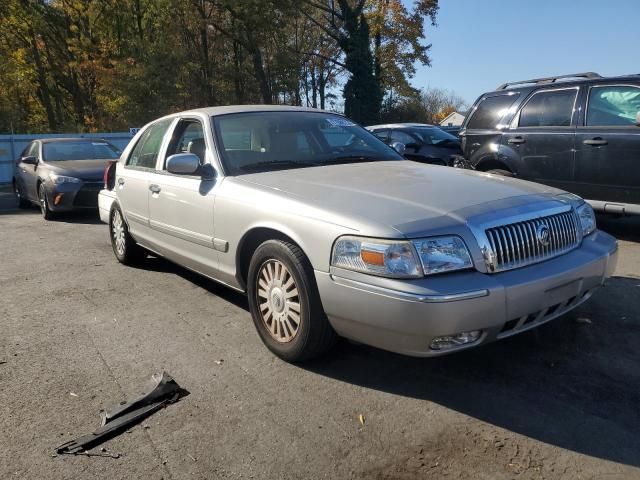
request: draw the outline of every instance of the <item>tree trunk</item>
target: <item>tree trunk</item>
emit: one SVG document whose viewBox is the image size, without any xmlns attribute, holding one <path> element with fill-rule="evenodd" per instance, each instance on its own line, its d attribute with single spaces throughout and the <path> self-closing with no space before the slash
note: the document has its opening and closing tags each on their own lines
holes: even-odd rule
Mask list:
<svg viewBox="0 0 640 480">
<path fill-rule="evenodd" d="M 32 51 L 37 72 L 38 86 L 38 93 L 46 112 L 49 129 L 54 132 L 58 130 L 58 126 L 53 106 L 51 100 L 50 90 L 47 81 L 47 77 L 37 43 L 35 32 L 30 27 L 31 43 Z"/>
</svg>

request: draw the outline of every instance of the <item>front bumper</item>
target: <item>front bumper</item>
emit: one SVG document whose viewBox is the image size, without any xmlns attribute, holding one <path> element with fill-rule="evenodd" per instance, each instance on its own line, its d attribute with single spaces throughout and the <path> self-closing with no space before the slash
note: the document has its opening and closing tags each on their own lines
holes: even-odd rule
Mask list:
<svg viewBox="0 0 640 480">
<path fill-rule="evenodd" d="M 98 193 L 103 187 L 103 181 L 82 181 L 79 183 L 71 183 L 55 184 L 51 182 L 46 183 L 46 191 L 49 208 L 55 212 L 61 212 L 86 209 L 98 209 Z"/>
<path fill-rule="evenodd" d="M 329 273 L 316 271 L 315 275 L 324 309 L 333 327 L 339 335 L 380 348 L 412 356 L 434 356 L 469 348 L 513 335 L 542 324 L 571 310 L 590 297 L 595 289 L 603 284 L 612 275 L 617 263 L 617 240 L 600 230 L 583 239 L 580 247 L 566 254 L 534 265 L 496 274 L 486 274 L 475 271 L 446 274 L 415 280 L 400 280 L 383 279 L 345 270 L 332 268 Z M 432 350 L 430 346 L 433 338 L 481 329 L 481 337 L 473 343 L 445 350 Z"/>
</svg>

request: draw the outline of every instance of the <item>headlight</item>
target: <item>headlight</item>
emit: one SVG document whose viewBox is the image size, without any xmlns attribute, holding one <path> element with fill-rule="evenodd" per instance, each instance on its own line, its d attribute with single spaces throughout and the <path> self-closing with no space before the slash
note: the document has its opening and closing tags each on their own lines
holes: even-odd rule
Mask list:
<svg viewBox="0 0 640 480">
<path fill-rule="evenodd" d="M 584 203 L 575 210 L 580 220 L 583 236 L 586 236 L 592 233 L 596 228 L 596 221 L 595 214 L 591 206 L 587 203 Z"/>
<path fill-rule="evenodd" d="M 385 240 L 346 236 L 339 238 L 334 247 L 332 257 L 332 265 L 338 267 L 391 278 L 418 278 L 426 275 L 471 268 L 473 264 L 468 250 L 462 239 L 456 236 L 441 236 L 408 241 Z"/>
<path fill-rule="evenodd" d="M 338 267 L 386 277 L 399 278 L 420 278 L 423 273 L 413 247 L 409 241 L 395 241 L 346 236 L 337 240 L 333 248 L 332 265 Z"/>
<path fill-rule="evenodd" d="M 50 172 L 49 177 L 53 183 L 57 184 L 68 183 L 78 183 L 82 181 L 79 178 L 73 177 L 54 174 L 55 173 L 51 173 Z"/>
<path fill-rule="evenodd" d="M 463 240 L 457 236 L 439 236 L 412 241 L 417 251 L 421 261 L 424 273 L 428 275 L 438 273 L 471 268 L 473 265 L 470 254 Z"/>
</svg>

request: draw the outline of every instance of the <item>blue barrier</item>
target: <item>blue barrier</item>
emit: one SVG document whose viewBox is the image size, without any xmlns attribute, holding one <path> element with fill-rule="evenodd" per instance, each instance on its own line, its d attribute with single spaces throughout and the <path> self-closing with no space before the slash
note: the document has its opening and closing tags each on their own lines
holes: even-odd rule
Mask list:
<svg viewBox="0 0 640 480">
<path fill-rule="evenodd" d="M 15 162 L 26 146 L 33 140 L 47 138 L 88 138 L 103 139 L 113 144 L 121 149 L 125 148 L 133 136 L 130 132 L 115 133 L 51 134 L 29 134 L 7 135 L 0 135 L 0 184 L 5 183 L 10 183 L 12 180 Z"/>
</svg>

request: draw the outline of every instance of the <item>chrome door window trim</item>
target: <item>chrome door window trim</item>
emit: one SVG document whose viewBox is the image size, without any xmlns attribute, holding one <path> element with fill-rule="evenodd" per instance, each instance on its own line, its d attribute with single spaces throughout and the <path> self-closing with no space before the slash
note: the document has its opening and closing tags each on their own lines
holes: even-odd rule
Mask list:
<svg viewBox="0 0 640 480">
<path fill-rule="evenodd" d="M 517 129 L 527 129 L 526 132 L 529 133 L 528 129 L 540 129 L 549 128 L 558 129 L 558 128 L 570 130 L 575 129 L 574 121 L 576 110 L 576 105 L 580 88 L 578 85 L 573 87 L 572 87 L 540 89 L 533 92 L 525 99 L 518 109 L 517 113 L 514 116 L 509 125 L 508 130 Z M 521 113 L 534 96 L 540 93 L 544 93 L 560 91 L 564 91 L 567 90 L 574 90 L 576 91 L 572 108 L 570 124 L 569 126 L 542 126 L 520 127 L 519 125 Z"/>
</svg>

